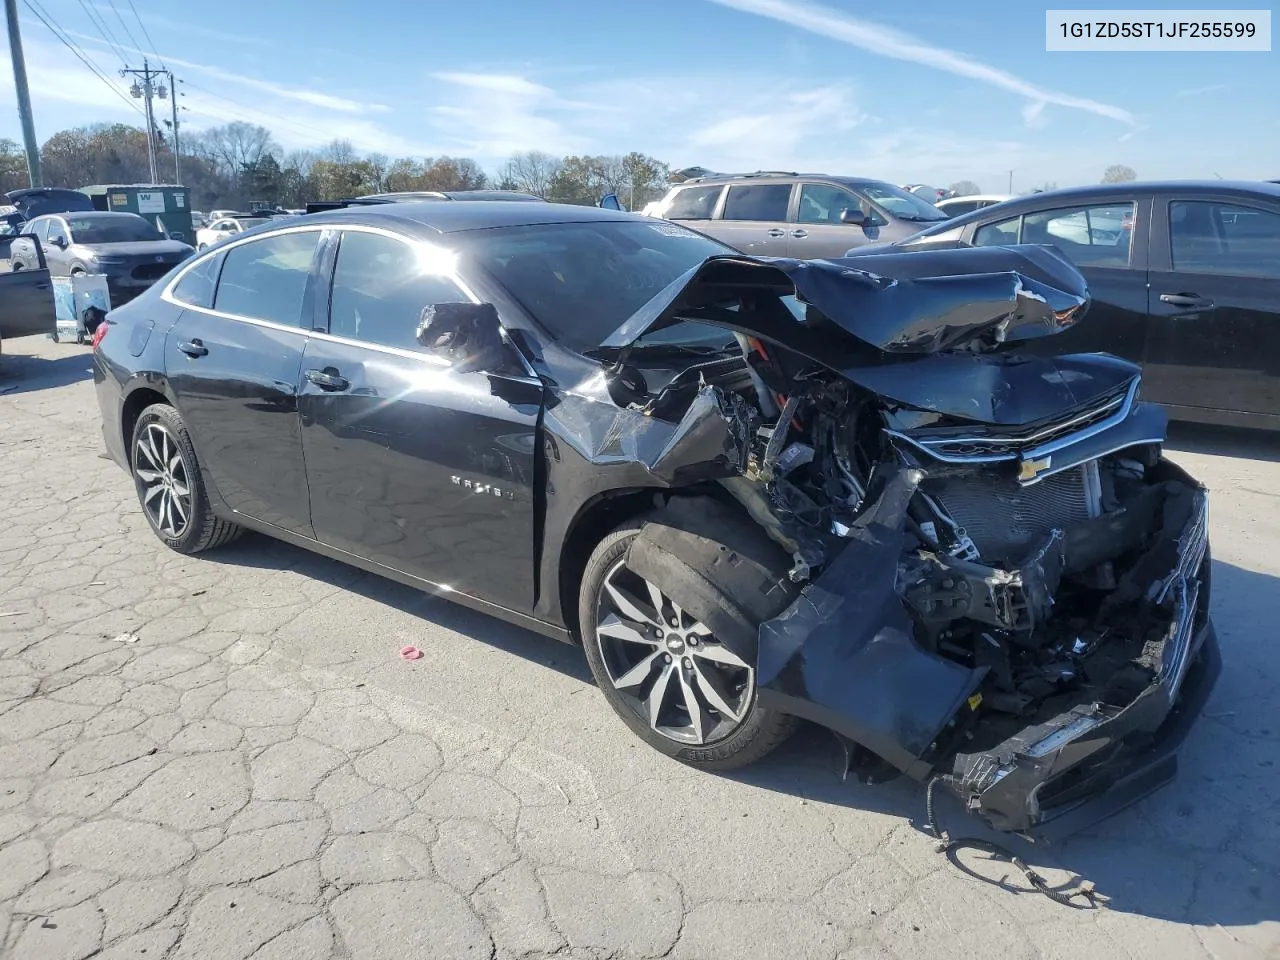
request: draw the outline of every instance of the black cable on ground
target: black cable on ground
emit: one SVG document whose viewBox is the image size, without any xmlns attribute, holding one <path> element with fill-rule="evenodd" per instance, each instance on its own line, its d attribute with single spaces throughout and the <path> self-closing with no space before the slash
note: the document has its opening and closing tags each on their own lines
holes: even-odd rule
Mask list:
<svg viewBox="0 0 1280 960">
<path fill-rule="evenodd" d="M 938 852 L 946 854 L 951 862 L 979 879 L 987 880 L 959 864 L 954 855 L 955 851 L 964 848 L 984 850 L 1009 862 L 1020 871 L 1032 888 L 1055 902 L 1073 909 L 1090 910 L 1098 909 L 1099 903 L 1096 893 L 1091 883 L 1085 882 L 1076 890 L 1066 893 L 1052 888 L 1046 880 L 1010 850 L 994 842 L 974 837 L 953 838 L 939 829 L 934 809 L 934 789 L 945 777 L 935 776 L 928 783 L 926 790 L 926 807 L 927 827 L 935 839 Z M 1075 902 L 1076 898 L 1083 899 L 1084 903 Z"/>
</svg>

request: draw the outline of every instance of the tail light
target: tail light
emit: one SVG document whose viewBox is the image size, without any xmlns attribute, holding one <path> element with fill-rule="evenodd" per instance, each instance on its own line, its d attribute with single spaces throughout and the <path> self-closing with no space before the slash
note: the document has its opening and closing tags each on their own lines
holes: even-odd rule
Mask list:
<svg viewBox="0 0 1280 960">
<path fill-rule="evenodd" d="M 97 348 L 104 338 L 109 328 L 109 322 L 104 317 L 94 330 L 91 341 L 92 348 Z"/>
</svg>

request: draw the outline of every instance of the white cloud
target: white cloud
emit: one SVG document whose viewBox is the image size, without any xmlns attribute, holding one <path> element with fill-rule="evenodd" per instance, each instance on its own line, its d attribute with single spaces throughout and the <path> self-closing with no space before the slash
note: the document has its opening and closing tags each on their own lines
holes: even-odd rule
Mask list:
<svg viewBox="0 0 1280 960">
<path fill-rule="evenodd" d="M 1204 94 L 1228 90 L 1228 84 L 1215 84 L 1196 88 L 1180 90 L 1175 94 L 1180 98 L 1199 96 Z"/>
<path fill-rule="evenodd" d="M 714 3 L 781 22 L 865 50 L 874 54 L 930 67 L 987 84 L 1038 102 L 1076 109 L 1130 124 L 1136 123 L 1132 114 L 1122 108 L 1090 99 L 1042 88 L 1008 72 L 973 59 L 964 54 L 938 47 L 891 28 L 853 17 L 835 9 L 795 0 L 709 0 Z"/>
<path fill-rule="evenodd" d="M 1022 108 L 1022 116 L 1027 126 L 1031 128 L 1039 128 L 1047 125 L 1048 120 L 1044 113 L 1046 105 L 1045 101 L 1031 101 Z"/>
<path fill-rule="evenodd" d="M 550 88 L 533 82 L 524 77 L 515 75 L 461 72 L 439 72 L 431 75 L 435 79 L 460 86 L 499 93 L 538 97 L 549 96 L 554 93 Z"/>
</svg>

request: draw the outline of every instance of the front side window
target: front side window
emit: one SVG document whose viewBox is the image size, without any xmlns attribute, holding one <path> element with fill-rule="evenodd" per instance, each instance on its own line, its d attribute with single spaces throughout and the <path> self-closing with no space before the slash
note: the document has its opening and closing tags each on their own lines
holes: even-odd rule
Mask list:
<svg viewBox="0 0 1280 960">
<path fill-rule="evenodd" d="M 1280 213 L 1223 203 L 1202 201 L 1173 201 L 1169 206 L 1171 250 L 1174 270 L 1195 273 L 1207 273 L 1280 279 Z"/>
<path fill-rule="evenodd" d="M 843 223 L 841 217 L 845 210 L 861 210 L 858 200 L 849 192 L 833 185 L 816 183 L 806 183 L 801 185 L 797 215 L 797 221 L 801 223 L 838 225 Z"/>
<path fill-rule="evenodd" d="M 470 298 L 451 276 L 438 272 L 438 268 L 415 245 L 381 234 L 347 230 L 342 235 L 332 281 L 329 332 L 334 335 L 385 346 L 417 350 L 416 330 L 424 307 L 435 303 L 469 302 Z"/>
<path fill-rule="evenodd" d="M 1117 267 L 1129 266 L 1133 229 L 1133 203 L 1123 203 L 1042 211 L 1023 215 L 1021 243 L 1057 245 L 1075 264 Z"/>
<path fill-rule="evenodd" d="M 207 309 L 212 308 L 214 301 L 214 292 L 222 262 L 223 254 L 204 258 L 189 269 L 176 284 L 172 291 L 173 298 L 190 305 Z"/>
<path fill-rule="evenodd" d="M 730 186 L 722 216 L 722 220 L 761 221 L 785 221 L 791 193 L 791 184 L 742 184 Z"/>
<path fill-rule="evenodd" d="M 710 219 L 723 190 L 723 185 L 682 187 L 671 199 L 664 215 L 666 219 L 675 220 L 685 219 L 696 220 Z"/>
<path fill-rule="evenodd" d="M 67 221 L 72 240 L 79 244 L 97 244 L 123 242 L 142 242 L 164 240 L 163 236 L 151 223 L 139 216 L 128 214 L 118 216 L 80 217 L 68 216 Z"/>
<path fill-rule="evenodd" d="M 580 352 L 597 346 L 645 304 L 708 257 L 735 254 L 732 248 L 668 221 L 603 221 L 520 226 L 451 233 L 464 258 L 493 277 L 533 318 L 562 343 Z"/>
<path fill-rule="evenodd" d="M 228 250 L 217 286 L 214 305 L 218 311 L 290 326 L 302 326 L 302 307 L 305 290 L 320 235 L 318 230 L 272 235 L 254 240 Z"/>
</svg>

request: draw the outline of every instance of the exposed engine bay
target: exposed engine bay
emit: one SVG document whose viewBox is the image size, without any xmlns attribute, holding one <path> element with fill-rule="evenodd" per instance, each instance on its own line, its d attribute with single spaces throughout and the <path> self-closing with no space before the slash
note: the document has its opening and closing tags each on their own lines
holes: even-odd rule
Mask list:
<svg viewBox="0 0 1280 960">
<path fill-rule="evenodd" d="M 782 615 L 762 625 L 756 657 L 760 702 L 822 723 L 888 768 L 922 779 L 938 775 L 972 810 L 1000 829 L 1025 830 L 1121 778 L 1118 756 L 1153 737 L 1171 710 L 1207 619 L 1207 495 L 1201 486 L 1161 456 L 1165 414 L 1140 402 L 1138 369 L 1102 355 L 1055 357 L 1020 353 L 1015 345 L 1078 323 L 1087 302 L 1079 274 L 1047 247 L 869 257 L 881 270 L 856 262 L 732 261 L 708 268 L 644 320 L 647 331 L 689 321 L 731 329 L 738 349 L 691 363 L 656 385 L 632 330 L 617 335 L 609 390 L 621 408 L 641 415 L 634 452 L 665 483 L 712 477 L 786 551 L 798 597 Z"/>
</svg>

